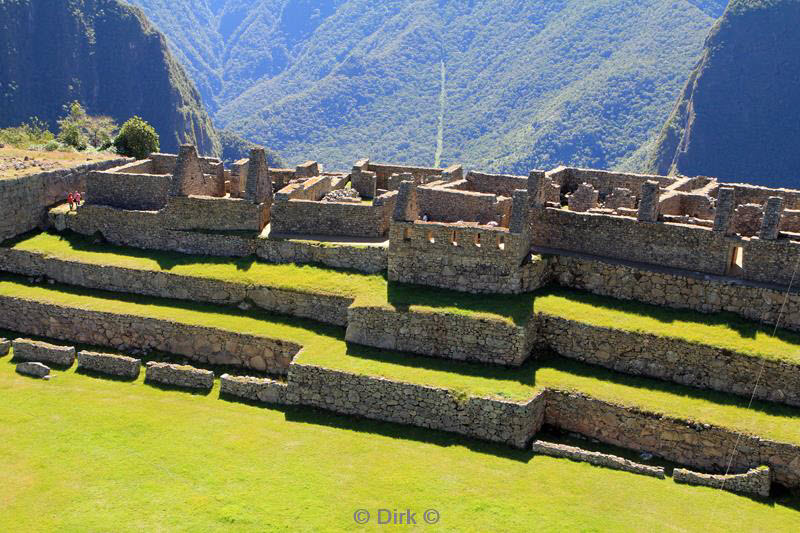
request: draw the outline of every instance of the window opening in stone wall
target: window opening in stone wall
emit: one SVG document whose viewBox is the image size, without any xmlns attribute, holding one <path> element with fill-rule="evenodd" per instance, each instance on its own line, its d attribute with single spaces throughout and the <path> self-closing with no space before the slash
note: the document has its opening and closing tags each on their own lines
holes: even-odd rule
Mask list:
<svg viewBox="0 0 800 533">
<path fill-rule="evenodd" d="M 410 241 L 411 239 L 411 229 L 409 228 L 405 228 L 404 230 L 403 237 L 404 241 Z"/>
<path fill-rule="evenodd" d="M 505 240 L 504 236 L 500 235 L 499 237 L 498 235 L 498 248 L 502 250 L 506 249 L 505 248 Z"/>
<path fill-rule="evenodd" d="M 430 243 L 435 243 L 435 239 L 432 231 L 428 231 L 427 238 Z"/>
<path fill-rule="evenodd" d="M 475 237 L 475 246 L 477 247 L 481 247 L 481 236 L 480 234 L 476 234 Z"/>
<path fill-rule="evenodd" d="M 744 248 L 740 246 L 734 246 L 731 251 L 730 262 L 728 270 L 728 275 L 733 276 L 739 276 L 743 274 L 744 270 L 743 266 L 744 264 Z"/>
<path fill-rule="evenodd" d="M 458 246 L 457 234 L 456 231 L 453 231 L 451 237 L 452 244 L 455 246 Z"/>
</svg>

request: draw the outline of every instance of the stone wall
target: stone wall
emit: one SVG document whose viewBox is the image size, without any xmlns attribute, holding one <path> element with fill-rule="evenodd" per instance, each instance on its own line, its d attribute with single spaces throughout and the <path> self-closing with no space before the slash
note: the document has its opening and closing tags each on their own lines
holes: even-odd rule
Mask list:
<svg viewBox="0 0 800 533">
<path fill-rule="evenodd" d="M 639 301 L 661 306 L 684 309 L 691 309 L 705 313 L 732 312 L 752 320 L 774 325 L 786 297 L 786 304 L 781 317 L 780 326 L 800 331 L 800 292 L 787 293 L 783 289 L 752 285 L 728 279 L 666 271 L 582 256 L 562 255 L 552 255 L 545 259 L 551 269 L 549 275 L 558 284 L 620 299 Z"/>
<path fill-rule="evenodd" d="M 48 363 L 68 367 L 74 363 L 76 352 L 74 347 L 55 345 L 45 342 L 26 339 L 17 339 L 13 341 L 14 358 L 18 360 L 35 362 Z"/>
<path fill-rule="evenodd" d="M 301 347 L 291 342 L 212 328 L 196 326 L 160 319 L 66 307 L 50 303 L 25 300 L 9 297 L 0 297 L 0 327 L 28 334 L 79 343 L 109 347 L 123 351 L 132 348 L 161 351 L 184 356 L 202 363 L 237 366 L 279 374 L 286 373 L 289 363 Z"/>
<path fill-rule="evenodd" d="M 104 205 L 123 209 L 142 210 L 159 210 L 166 205 L 173 179 L 171 175 L 123 172 L 119 169 L 113 169 L 106 171 L 92 171 L 87 178 L 86 200 L 87 204 Z"/>
<path fill-rule="evenodd" d="M 518 293 L 522 291 L 522 277 L 520 267 L 528 254 L 529 242 L 525 235 L 513 233 L 504 228 L 470 225 L 459 225 L 416 221 L 412 222 L 393 222 L 390 229 L 390 240 L 388 274 L 390 280 L 408 283 L 434 286 L 475 293 Z"/>
<path fill-rule="evenodd" d="M 467 190 L 484 193 L 494 194 L 511 198 L 514 191 L 520 189 L 527 190 L 528 176 L 521 176 L 497 174 L 489 174 L 472 171 L 470 171 L 465 178 L 468 184 Z"/>
<path fill-rule="evenodd" d="M 501 200 L 494 194 L 451 189 L 433 186 L 425 186 L 417 188 L 419 216 L 427 215 L 431 221 L 443 222 L 476 221 L 484 225 L 491 222 L 507 226 L 511 208 L 511 201 L 510 197 Z"/>
<path fill-rule="evenodd" d="M 704 227 L 662 223 L 645 223 L 626 217 L 592 213 L 577 213 L 555 208 L 536 209 L 532 233 L 534 245 L 624 260 L 635 261 L 669 267 L 722 275 L 727 272 L 730 261 L 731 243 L 721 234 Z"/>
<path fill-rule="evenodd" d="M 579 462 L 586 462 L 590 464 L 623 471 L 655 477 L 661 479 L 665 478 L 664 467 L 656 467 L 640 464 L 618 456 L 585 450 L 576 447 L 560 444 L 546 442 L 537 440 L 533 442 L 532 449 L 534 453 L 553 457 L 564 458 Z"/>
<path fill-rule="evenodd" d="M 120 165 L 131 160 L 122 158 L 78 166 L 72 168 L 30 175 L 17 178 L 0 180 L 0 196 L 3 202 L 3 215 L 0 219 L 0 242 L 47 224 L 47 208 L 55 204 L 65 202 L 68 194 L 75 191 L 86 192 L 86 180 L 89 173 L 94 170 L 102 170 Z"/>
<path fill-rule="evenodd" d="M 771 475 L 768 466 L 751 469 L 745 473 L 740 474 L 716 475 L 699 473 L 684 469 L 674 469 L 673 478 L 675 482 L 717 488 L 739 493 L 750 494 L 763 497 L 769 497 L 771 486 Z"/>
<path fill-rule="evenodd" d="M 416 182 L 421 183 L 427 178 L 434 176 L 442 176 L 443 169 L 386 164 L 369 162 L 365 170 L 376 173 L 377 189 L 389 189 L 389 178 L 394 174 L 411 174 Z"/>
<path fill-rule="evenodd" d="M 213 372 L 184 365 L 176 365 L 151 361 L 146 364 L 146 382 L 195 389 L 203 389 L 210 390 L 213 386 L 214 380 L 214 376 Z"/>
<path fill-rule="evenodd" d="M 267 378 L 260 378 L 245 376 L 232 376 L 228 374 L 223 374 L 220 379 L 220 395 L 226 395 L 251 401 L 274 404 L 284 404 L 288 403 L 286 398 L 288 387 L 286 383 L 280 382 Z"/>
<path fill-rule="evenodd" d="M 340 413 L 453 432 L 490 441 L 504 443 L 524 449 L 541 426 L 544 410 L 544 394 L 540 394 L 525 403 L 478 397 L 462 397 L 448 390 L 337 371 L 309 365 L 292 364 L 288 378 L 287 402 L 295 404 L 310 405 Z"/>
<path fill-rule="evenodd" d="M 800 447 L 772 441 L 705 424 L 673 418 L 659 414 L 598 400 L 576 392 L 548 390 L 544 423 L 569 431 L 572 431 L 608 444 L 650 453 L 673 462 L 712 472 L 725 472 L 729 465 L 734 472 L 742 472 L 764 464 L 772 468 L 775 481 L 789 487 L 800 487 Z M 737 444 L 737 452 L 731 460 L 731 452 Z"/>
<path fill-rule="evenodd" d="M 391 215 L 394 209 L 397 192 L 390 192 L 374 200 L 372 205 L 302 200 L 280 200 L 276 195 L 276 200 L 271 209 L 271 231 L 278 235 L 300 234 L 305 235 L 325 235 L 373 238 L 382 237 L 387 234 Z"/>
<path fill-rule="evenodd" d="M 590 325 L 543 314 L 538 314 L 539 334 L 546 344 L 562 356 L 605 367 L 627 374 L 642 375 L 700 388 L 727 392 L 746 397 L 753 393 L 756 377 L 760 375 L 759 385 L 754 394 L 754 398 L 800 406 L 800 364 L 750 355 L 679 339 Z"/>
<path fill-rule="evenodd" d="M 387 248 L 383 246 L 375 246 L 340 244 L 319 243 L 307 241 L 296 241 L 281 239 L 263 239 L 258 239 L 256 253 L 261 258 L 272 263 L 318 264 L 336 268 L 350 269 L 366 273 L 374 273 L 385 272 L 387 268 Z"/>
<path fill-rule="evenodd" d="M 84 235 L 93 235 L 100 233 L 108 242 L 119 245 L 147 249 L 174 251 L 195 255 L 243 257 L 255 254 L 258 242 L 254 236 L 245 236 L 228 233 L 217 233 L 209 231 L 182 231 L 165 229 L 163 216 L 159 212 L 122 210 L 106 206 L 84 205 L 77 212 L 53 211 L 50 217 L 54 226 L 59 230 L 68 229 Z"/>
<path fill-rule="evenodd" d="M 348 311 L 346 340 L 353 343 L 398 351 L 405 351 L 437 357 L 513 366 L 521 365 L 530 356 L 535 338 L 535 324 L 531 320 L 528 325 L 518 326 L 508 322 L 468 316 L 427 312 L 404 312 L 378 307 L 351 307 Z"/>
<path fill-rule="evenodd" d="M 128 379 L 137 379 L 140 373 L 141 363 L 140 359 L 119 355 L 93 352 L 84 350 L 77 353 L 78 366 L 78 370 L 89 371 L 114 376 L 122 377 Z"/>
<path fill-rule="evenodd" d="M 244 199 L 234 198 L 219 198 L 195 196 L 189 197 L 172 197 L 162 213 L 164 228 L 170 230 L 202 230 L 225 231 L 247 231 L 260 232 L 269 221 L 269 206 L 263 203 L 257 204 Z"/>
<path fill-rule="evenodd" d="M 748 241 L 743 242 L 743 271 L 742 278 L 755 281 L 788 285 L 792 281 L 792 277 L 795 272 L 800 254 L 800 241 L 783 237 L 776 240 L 768 240 L 753 238 Z"/>
<path fill-rule="evenodd" d="M 583 183 L 589 183 L 599 192 L 601 197 L 611 194 L 614 188 L 626 188 L 637 193 L 645 182 L 652 180 L 658 181 L 660 187 L 665 188 L 678 182 L 678 178 L 672 177 L 648 175 L 566 167 L 559 167 L 546 173 L 562 188 L 562 192 L 570 192 L 575 190 Z"/>
</svg>

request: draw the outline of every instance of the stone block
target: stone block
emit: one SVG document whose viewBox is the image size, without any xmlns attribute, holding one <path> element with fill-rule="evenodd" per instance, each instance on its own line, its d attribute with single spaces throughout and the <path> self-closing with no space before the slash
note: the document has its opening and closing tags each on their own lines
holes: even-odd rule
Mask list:
<svg viewBox="0 0 800 533">
<path fill-rule="evenodd" d="M 132 379 L 138 378 L 140 372 L 141 360 L 130 357 L 112 354 L 100 353 L 86 351 L 82 351 L 77 354 L 78 366 L 78 370 L 87 370 L 104 374 Z"/>
<path fill-rule="evenodd" d="M 35 362 L 24 362 L 16 365 L 16 372 L 21 374 L 40 378 L 44 378 L 50 375 L 50 368 L 41 363 Z"/>
<path fill-rule="evenodd" d="M 0 338 L 0 357 L 4 356 L 8 354 L 12 344 L 9 340 L 4 338 Z"/>
<path fill-rule="evenodd" d="M 189 366 L 154 362 L 147 362 L 146 369 L 146 382 L 151 383 L 156 383 L 185 388 L 210 390 L 213 386 L 214 380 L 214 376 L 213 372 Z"/>
<path fill-rule="evenodd" d="M 282 404 L 288 403 L 286 396 L 288 386 L 284 383 L 265 378 L 261 378 L 242 376 L 232 376 L 228 374 L 223 374 L 220 379 L 220 394 L 224 394 L 252 401 L 256 401 L 265 403 Z"/>
<path fill-rule="evenodd" d="M 736 206 L 735 201 L 735 189 L 728 187 L 721 187 L 718 192 L 714 220 L 713 231 L 728 234 L 730 230 L 734 212 Z"/>
<path fill-rule="evenodd" d="M 44 362 L 67 367 L 73 365 L 75 358 L 75 347 L 55 345 L 43 342 L 26 339 L 17 339 L 13 341 L 14 356 L 17 360 L 36 362 Z"/>
</svg>

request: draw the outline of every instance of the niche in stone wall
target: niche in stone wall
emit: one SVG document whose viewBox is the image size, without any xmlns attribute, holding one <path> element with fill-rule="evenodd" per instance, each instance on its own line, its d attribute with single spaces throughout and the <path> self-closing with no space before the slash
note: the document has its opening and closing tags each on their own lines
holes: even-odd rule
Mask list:
<svg viewBox="0 0 800 533">
<path fill-rule="evenodd" d="M 505 238 L 503 235 L 499 235 L 498 238 L 498 248 L 502 250 L 506 249 L 505 248 Z"/>
<path fill-rule="evenodd" d="M 458 246 L 458 242 L 457 235 L 456 231 L 452 231 L 451 236 L 451 241 L 453 245 L 454 246 Z"/>
<path fill-rule="evenodd" d="M 481 247 L 481 236 L 480 234 L 476 234 L 475 237 L 475 241 L 474 243 L 476 247 Z"/>
<path fill-rule="evenodd" d="M 432 244 L 435 243 L 435 240 L 434 236 L 433 231 L 428 231 L 427 236 L 427 238 L 428 242 Z"/>
<path fill-rule="evenodd" d="M 744 248 L 741 246 L 733 246 L 731 250 L 727 274 L 730 276 L 741 276 L 744 271 Z"/>
<path fill-rule="evenodd" d="M 403 232 L 403 240 L 406 241 L 410 241 L 411 239 L 411 229 L 409 228 L 405 228 Z"/>
</svg>

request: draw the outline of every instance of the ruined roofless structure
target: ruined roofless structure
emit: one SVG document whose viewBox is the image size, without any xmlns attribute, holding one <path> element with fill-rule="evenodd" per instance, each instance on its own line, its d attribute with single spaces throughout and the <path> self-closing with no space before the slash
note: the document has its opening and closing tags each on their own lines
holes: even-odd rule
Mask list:
<svg viewBox="0 0 800 533">
<path fill-rule="evenodd" d="M 562 167 L 547 172 L 535 170 L 527 176 L 467 172 L 457 165 L 442 169 L 357 161 L 350 172 L 325 172 L 318 163 L 310 160 L 292 169 L 269 169 L 263 149 L 252 150 L 251 157 L 225 170 L 219 160 L 199 157 L 193 146 L 182 146 L 179 155 L 154 154 L 148 159 L 109 170 L 92 172 L 88 179 L 88 204 L 69 222 L 75 231 L 94 234 L 98 230 L 120 244 L 216 255 L 250 255 L 267 246 L 270 238 L 311 237 L 387 243 L 382 251 L 351 252 L 351 258 L 331 260 L 337 266 L 370 264 L 370 270 L 385 269 L 391 280 L 479 293 L 517 293 L 535 290 L 549 276 L 535 259 L 539 253 L 577 255 L 678 272 L 735 278 L 747 282 L 788 286 L 800 239 L 800 191 L 721 183 L 708 177 L 653 176 Z M 298 254 L 284 244 L 280 255 L 273 243 L 267 257 L 313 262 L 313 254 Z M 216 239 L 213 231 L 252 231 L 252 237 Z M 269 223 L 269 233 L 257 238 Z"/>
</svg>

